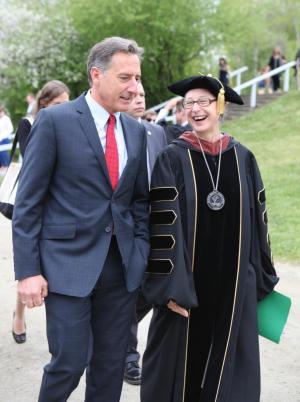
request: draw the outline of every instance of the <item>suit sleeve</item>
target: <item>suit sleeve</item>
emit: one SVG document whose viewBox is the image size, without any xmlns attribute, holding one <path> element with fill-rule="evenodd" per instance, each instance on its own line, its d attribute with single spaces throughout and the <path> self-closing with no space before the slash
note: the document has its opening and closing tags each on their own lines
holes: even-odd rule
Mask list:
<svg viewBox="0 0 300 402">
<path fill-rule="evenodd" d="M 181 206 L 180 199 L 184 195 L 183 182 L 176 173 L 176 167 L 171 163 L 168 148 L 160 153 L 157 159 L 153 172 L 151 184 L 150 199 L 151 204 L 150 223 L 150 257 L 143 284 L 143 292 L 148 302 L 155 305 L 164 306 L 172 299 L 185 308 L 193 307 L 197 305 L 197 299 L 194 287 L 190 256 L 188 255 L 183 226 L 184 222 L 184 208 Z"/>
<path fill-rule="evenodd" d="M 258 300 L 262 299 L 272 291 L 279 279 L 274 268 L 272 254 L 270 246 L 270 241 L 268 225 L 265 190 L 257 163 L 253 155 L 251 156 L 251 187 L 250 191 L 252 194 L 252 211 L 251 215 L 252 223 L 252 232 L 251 253 L 250 260 L 256 271 Z"/>
<path fill-rule="evenodd" d="M 32 127 L 25 155 L 20 177 L 13 216 L 13 240 L 14 256 L 15 276 L 17 280 L 36 275 L 41 274 L 40 259 L 38 241 L 41 228 L 43 205 L 44 200 L 47 196 L 48 188 L 55 165 L 56 151 L 55 133 L 50 113 L 42 109 Z"/>
<path fill-rule="evenodd" d="M 139 251 L 144 261 L 144 266 L 146 265 L 148 257 L 149 251 L 149 188 L 148 179 L 146 149 L 147 145 L 146 138 L 146 134 L 144 128 L 142 128 L 143 131 L 141 151 L 138 173 L 135 183 L 134 190 L 132 208 L 132 214 L 135 224 L 135 241 Z"/>
</svg>

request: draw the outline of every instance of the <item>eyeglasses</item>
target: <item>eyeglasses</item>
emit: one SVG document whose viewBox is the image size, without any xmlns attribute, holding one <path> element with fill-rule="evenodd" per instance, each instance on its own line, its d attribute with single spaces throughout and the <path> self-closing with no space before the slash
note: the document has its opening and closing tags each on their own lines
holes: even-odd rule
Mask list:
<svg viewBox="0 0 300 402">
<path fill-rule="evenodd" d="M 196 104 L 200 107 L 207 107 L 212 103 L 216 101 L 216 99 L 202 98 L 201 98 L 196 101 L 190 100 L 191 99 L 183 100 L 183 107 L 186 109 L 192 109 L 194 105 L 195 104 Z"/>
</svg>

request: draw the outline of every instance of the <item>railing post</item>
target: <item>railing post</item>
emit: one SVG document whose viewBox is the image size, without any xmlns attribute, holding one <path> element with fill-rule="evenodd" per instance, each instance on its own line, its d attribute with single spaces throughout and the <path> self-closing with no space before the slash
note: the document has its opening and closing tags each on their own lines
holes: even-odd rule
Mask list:
<svg viewBox="0 0 300 402">
<path fill-rule="evenodd" d="M 288 92 L 289 90 L 289 75 L 290 69 L 286 69 L 288 70 L 285 70 L 284 79 L 284 86 L 283 88 L 284 92 Z"/>
<path fill-rule="evenodd" d="M 241 72 L 239 72 L 236 77 L 236 84 L 238 87 L 241 83 Z"/>
<path fill-rule="evenodd" d="M 252 85 L 251 90 L 250 105 L 253 109 L 254 108 L 256 107 L 256 103 L 257 89 L 257 85 L 256 83 Z"/>
</svg>

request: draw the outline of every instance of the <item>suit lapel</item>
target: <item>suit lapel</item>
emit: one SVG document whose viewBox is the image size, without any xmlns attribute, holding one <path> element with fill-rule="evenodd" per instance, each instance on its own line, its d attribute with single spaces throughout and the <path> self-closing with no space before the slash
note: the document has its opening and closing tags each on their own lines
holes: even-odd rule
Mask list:
<svg viewBox="0 0 300 402">
<path fill-rule="evenodd" d="M 91 113 L 87 104 L 85 100 L 85 94 L 82 94 L 77 100 L 76 109 L 79 115 L 79 121 L 83 131 L 87 138 L 90 145 L 94 151 L 96 157 L 108 182 L 110 183 L 110 180 L 106 164 L 105 157 L 103 150 L 97 130 Z"/>
<path fill-rule="evenodd" d="M 106 164 L 105 157 L 98 133 L 92 116 L 88 106 L 85 100 L 85 92 L 75 102 L 77 112 L 79 116 L 79 121 L 83 131 L 86 136 L 88 141 L 94 152 L 97 159 L 108 182 L 111 186 L 110 180 Z M 137 149 L 136 151 L 137 144 L 133 137 L 136 130 L 135 121 L 122 113 L 121 114 L 120 119 L 122 126 L 126 147 L 128 160 L 120 178 L 119 179 L 118 185 L 115 191 L 121 186 L 126 179 L 126 173 L 137 155 Z"/>
</svg>

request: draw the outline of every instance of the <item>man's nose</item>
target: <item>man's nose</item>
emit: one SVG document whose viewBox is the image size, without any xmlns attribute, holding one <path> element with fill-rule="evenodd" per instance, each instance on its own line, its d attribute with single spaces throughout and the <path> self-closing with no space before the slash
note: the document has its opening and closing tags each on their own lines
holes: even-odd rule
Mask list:
<svg viewBox="0 0 300 402">
<path fill-rule="evenodd" d="M 130 81 L 128 89 L 128 91 L 137 95 L 138 91 L 138 86 L 139 82 L 134 76 Z"/>
</svg>

